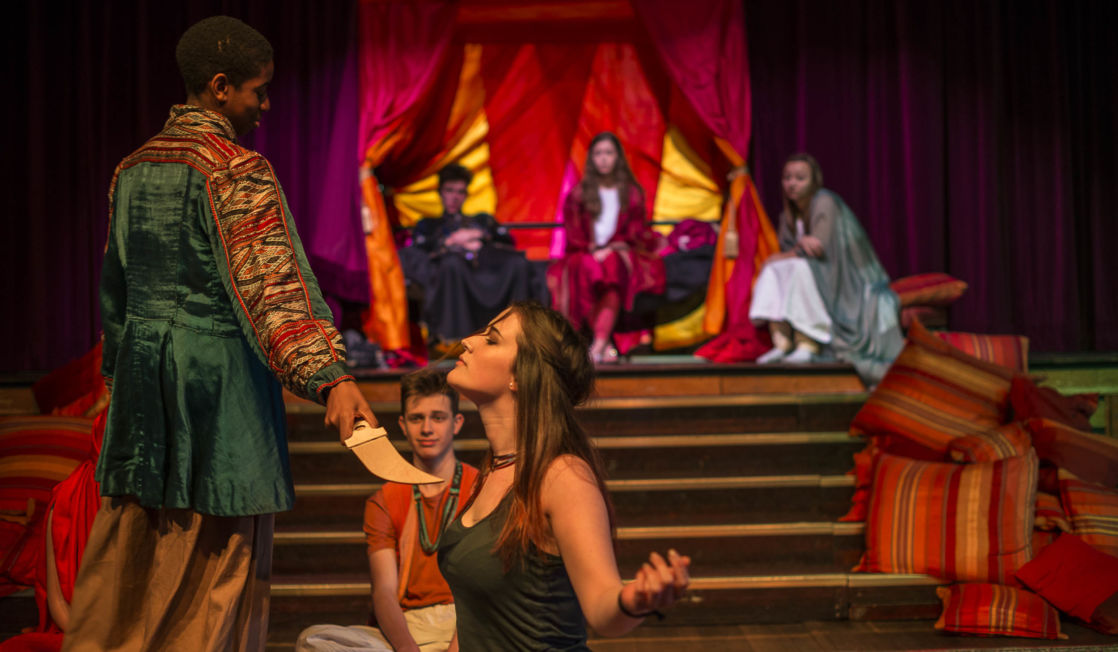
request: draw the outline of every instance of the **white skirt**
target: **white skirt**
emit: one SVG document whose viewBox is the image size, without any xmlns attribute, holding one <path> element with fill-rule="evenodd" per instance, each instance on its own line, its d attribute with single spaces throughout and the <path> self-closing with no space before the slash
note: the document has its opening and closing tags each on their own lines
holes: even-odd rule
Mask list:
<svg viewBox="0 0 1118 652">
<path fill-rule="evenodd" d="M 749 317 L 754 322 L 788 322 L 793 329 L 824 345 L 831 341 L 831 320 L 817 288 L 808 262 L 800 256 L 773 261 L 764 266 L 753 288 Z"/>
</svg>

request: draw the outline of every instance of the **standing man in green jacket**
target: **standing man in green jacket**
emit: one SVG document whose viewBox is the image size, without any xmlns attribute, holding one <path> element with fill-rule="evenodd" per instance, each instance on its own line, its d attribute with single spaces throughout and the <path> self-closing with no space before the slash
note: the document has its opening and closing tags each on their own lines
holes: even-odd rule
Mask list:
<svg viewBox="0 0 1118 652">
<path fill-rule="evenodd" d="M 110 190 L 110 226 L 102 273 L 101 306 L 105 338 L 103 372 L 112 390 L 107 427 L 97 473 L 104 501 L 91 531 L 76 586 L 65 650 L 261 650 L 266 640 L 274 512 L 292 508 L 294 495 L 287 453 L 282 387 L 326 406 L 326 422 L 347 439 L 357 418 L 378 422 L 345 367 L 345 349 L 310 268 L 272 166 L 262 155 L 238 145 L 236 139 L 255 128 L 270 105 L 268 90 L 274 71 L 271 45 L 260 33 L 237 19 L 217 15 L 188 28 L 175 52 L 187 91 L 187 103 L 174 106 L 163 130 L 118 165 Z"/>
</svg>

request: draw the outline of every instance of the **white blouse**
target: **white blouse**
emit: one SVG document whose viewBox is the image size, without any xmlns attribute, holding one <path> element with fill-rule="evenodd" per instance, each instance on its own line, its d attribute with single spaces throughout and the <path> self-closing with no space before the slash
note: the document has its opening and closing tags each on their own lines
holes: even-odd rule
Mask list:
<svg viewBox="0 0 1118 652">
<path fill-rule="evenodd" d="M 606 245 L 614 235 L 617 229 L 620 209 L 619 202 L 619 196 L 617 188 L 598 188 L 601 206 L 601 212 L 594 224 L 594 241 L 596 246 L 601 247 Z"/>
</svg>

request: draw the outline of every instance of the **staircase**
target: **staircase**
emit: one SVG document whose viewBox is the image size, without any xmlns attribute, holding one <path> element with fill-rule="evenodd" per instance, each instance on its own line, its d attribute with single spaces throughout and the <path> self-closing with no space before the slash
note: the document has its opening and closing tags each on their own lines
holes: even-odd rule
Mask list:
<svg viewBox="0 0 1118 652">
<path fill-rule="evenodd" d="M 652 619 L 628 637 L 593 641 L 594 649 L 616 652 L 654 648 L 683 650 L 734 649 L 939 649 L 960 644 L 930 630 L 940 608 L 933 589 L 940 582 L 924 576 L 848 573 L 863 549 L 863 524 L 838 523 L 854 490 L 847 472 L 861 443 L 846 436 L 846 427 L 867 396 L 850 368 L 839 364 L 798 367 L 700 364 L 659 355 L 642 363 L 601 369 L 595 399 L 580 415 L 605 458 L 617 520 L 617 555 L 623 576 L 631 577 L 650 551 L 673 547 L 693 558 L 693 588 L 661 624 Z M 297 494 L 295 510 L 277 515 L 269 649 L 290 650 L 300 630 L 315 623 L 364 624 L 368 616 L 370 593 L 361 525 L 364 501 L 379 485 L 323 426 L 323 408 L 289 395 L 287 399 L 291 459 Z M 1118 436 L 1118 354 L 1033 357 L 1031 370 L 1065 393 L 1100 392 L 1104 399 L 1092 423 L 1098 431 Z M 402 451 L 407 447 L 393 427 L 398 415 L 398 372 L 374 372 L 361 377 L 360 387 Z M 36 610 L 31 590 L 0 598 L 0 640 L 36 623 Z M 0 414 L 24 414 L 36 411 L 28 378 L 0 379 Z M 487 446 L 475 411 L 466 403 L 466 424 L 455 444 L 461 459 L 477 464 Z M 996 648 L 1057 647 L 1056 642 L 967 639 L 967 645 Z M 1064 621 L 1073 638 L 1058 645 L 1113 644 L 1113 640 Z"/>
<path fill-rule="evenodd" d="M 692 557 L 693 581 L 689 597 L 672 609 L 671 625 L 714 626 L 827 620 L 937 617 L 936 581 L 922 576 L 849 574 L 862 552 L 863 525 L 836 522 L 848 507 L 854 484 L 846 472 L 861 443 L 847 436 L 846 427 L 866 396 L 847 366 L 823 366 L 812 371 L 679 365 L 668 368 L 605 369 L 599 379 L 597 397 L 580 415 L 603 455 L 616 514 L 618 561 L 623 577 L 631 577 L 650 551 L 672 547 Z M 271 641 L 277 648 L 290 645 L 303 627 L 314 623 L 363 624 L 369 610 L 369 583 L 361 524 L 364 500 L 380 486 L 322 425 L 322 409 L 294 401 L 289 402 L 290 450 L 297 497 L 295 510 L 277 516 L 274 554 Z M 362 386 L 382 424 L 395 425 L 399 410 L 388 379 L 369 379 Z M 487 446 L 476 413 L 466 405 L 466 423 L 455 445 L 461 459 L 477 464 Z M 394 437 L 401 452 L 408 453 L 402 437 Z"/>
</svg>

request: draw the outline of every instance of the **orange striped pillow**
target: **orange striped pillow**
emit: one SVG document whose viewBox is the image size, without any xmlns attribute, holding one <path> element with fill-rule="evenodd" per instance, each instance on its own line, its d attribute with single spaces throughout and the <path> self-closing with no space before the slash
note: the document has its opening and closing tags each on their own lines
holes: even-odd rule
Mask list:
<svg viewBox="0 0 1118 652">
<path fill-rule="evenodd" d="M 877 461 L 866 529 L 866 551 L 858 570 L 867 572 L 922 573 L 949 580 L 1015 584 L 1014 572 L 1030 559 L 1038 464 L 1031 450 L 1028 455 L 993 462 L 964 465 L 913 460 L 882 453 Z"/>
<path fill-rule="evenodd" d="M 995 461 L 1026 454 L 1033 446 L 1029 432 L 1022 423 L 1014 422 L 995 429 L 958 438 L 949 443 L 949 456 L 953 461 L 966 463 Z"/>
<path fill-rule="evenodd" d="M 1068 516 L 1073 532 L 1085 542 L 1106 553 L 1118 557 L 1118 491 L 1110 490 L 1101 486 L 1082 481 L 1061 469 L 1060 476 L 1061 502 Z"/>
<path fill-rule="evenodd" d="M 1007 636 L 1052 639 L 1067 639 L 1061 632 L 1058 612 L 1042 598 L 1025 590 L 994 584 L 982 583 L 978 584 L 957 584 L 950 587 L 938 587 L 936 591 L 943 604 L 943 611 L 935 624 L 937 630 L 985 636 Z"/>
<path fill-rule="evenodd" d="M 958 332 L 936 332 L 938 337 L 949 344 L 979 359 L 1006 367 L 1018 372 L 1028 372 L 1028 351 L 1029 341 L 1027 337 L 1014 335 L 989 335 Z"/>
<path fill-rule="evenodd" d="M 951 440 L 995 428 L 1006 422 L 1008 395 L 1013 372 L 1004 367 L 980 360 L 955 348 L 931 334 L 917 323 L 909 332 L 906 345 L 884 378 L 854 418 L 850 430 L 851 435 L 881 435 L 890 437 L 885 449 L 897 453 L 927 459 L 942 459 Z"/>
<path fill-rule="evenodd" d="M 1034 527 L 1039 530 L 1071 532 L 1072 529 L 1058 496 L 1038 490 L 1036 502 Z M 1034 554 L 1038 551 L 1034 550 Z"/>
<path fill-rule="evenodd" d="M 890 288 L 898 295 L 902 307 L 917 305 L 930 306 L 948 306 L 961 297 L 968 287 L 967 283 L 944 273 L 925 273 L 901 278 L 894 281 L 890 284 Z"/>
<path fill-rule="evenodd" d="M 49 503 L 53 486 L 64 479 L 83 461 L 92 457 L 92 420 L 87 418 L 38 415 L 0 418 L 0 512 L 13 516 L 28 516 L 29 500 L 39 502 L 43 508 Z"/>
</svg>

